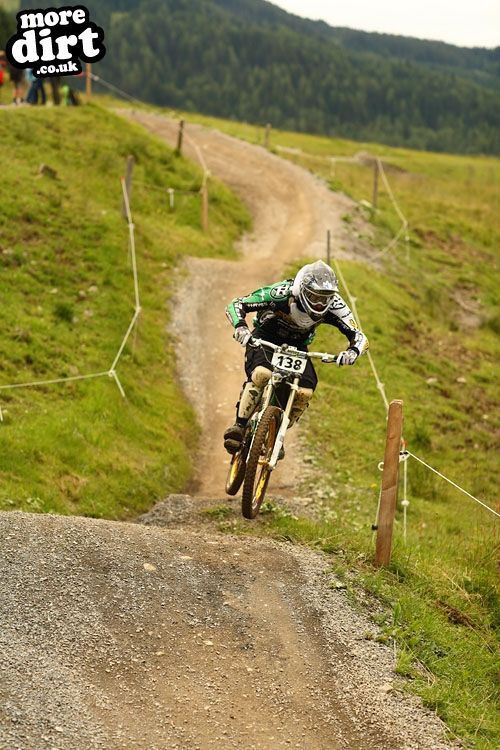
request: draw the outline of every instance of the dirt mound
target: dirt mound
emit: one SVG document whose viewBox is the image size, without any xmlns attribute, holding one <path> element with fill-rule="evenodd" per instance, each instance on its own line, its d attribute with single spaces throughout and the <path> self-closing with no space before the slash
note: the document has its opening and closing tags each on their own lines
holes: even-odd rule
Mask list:
<svg viewBox="0 0 500 750">
<path fill-rule="evenodd" d="M 92 520 L 16 513 L 0 514 L 1 547 L 0 552 L 0 649 L 2 656 L 0 746 L 4 750 L 86 750 L 191 748 L 347 748 L 373 750 L 443 748 L 442 725 L 434 716 L 397 692 L 391 650 L 365 637 L 372 625 L 349 606 L 344 592 L 337 590 L 325 559 L 301 548 L 269 541 Z"/>
</svg>

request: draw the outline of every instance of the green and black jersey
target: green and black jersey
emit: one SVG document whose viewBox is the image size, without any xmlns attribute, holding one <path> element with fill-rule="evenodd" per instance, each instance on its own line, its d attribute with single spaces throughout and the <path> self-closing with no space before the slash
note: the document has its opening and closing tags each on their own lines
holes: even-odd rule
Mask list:
<svg viewBox="0 0 500 750">
<path fill-rule="evenodd" d="M 263 287 L 246 296 L 236 298 L 226 307 L 226 314 L 234 328 L 246 324 L 246 315 L 252 312 L 257 312 L 253 322 L 255 336 L 279 345 L 285 343 L 303 348 L 313 341 L 317 326 L 323 323 L 334 326 L 344 334 L 349 342 L 349 347 L 361 354 L 368 349 L 368 341 L 357 325 L 349 308 L 338 292 L 331 307 L 320 321 L 313 321 L 306 312 L 302 311 L 292 293 L 293 279 L 287 279 L 271 285 Z"/>
</svg>

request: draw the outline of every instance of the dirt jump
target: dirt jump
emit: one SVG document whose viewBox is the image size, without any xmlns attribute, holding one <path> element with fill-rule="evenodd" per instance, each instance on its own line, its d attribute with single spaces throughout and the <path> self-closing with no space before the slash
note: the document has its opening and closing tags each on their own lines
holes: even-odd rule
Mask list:
<svg viewBox="0 0 500 750">
<path fill-rule="evenodd" d="M 222 431 L 234 418 L 234 406 L 243 378 L 243 351 L 234 341 L 223 311 L 230 298 L 282 277 L 287 264 L 302 257 L 324 257 L 326 229 L 343 255 L 364 257 L 364 248 L 354 246 L 340 217 L 352 208 L 348 198 L 332 193 L 311 174 L 263 150 L 202 127 L 189 125 L 185 155 L 197 160 L 201 152 L 210 172 L 235 190 L 252 211 L 254 230 L 240 242 L 241 259 L 234 262 L 191 259 L 180 278 L 191 290 L 174 301 L 172 331 L 178 343 L 178 371 L 185 393 L 196 409 L 203 433 L 203 448 L 189 495 L 169 497 L 134 524 L 18 513 L 0 513 L 2 544 L 0 550 L 0 750 L 175 750 L 300 748 L 310 750 L 439 750 L 450 747 L 442 722 L 408 694 L 396 676 L 394 651 L 376 641 L 376 626 L 352 606 L 330 570 L 327 558 L 296 545 L 219 534 L 199 509 L 222 497 L 228 460 L 222 445 Z M 285 463 L 273 476 L 273 489 L 292 497 L 300 468 L 297 438 L 288 443 Z M 178 124 L 166 117 L 130 111 L 125 114 L 171 144 L 175 144 Z M 197 347 L 199 368 L 185 366 L 191 347 Z"/>
</svg>

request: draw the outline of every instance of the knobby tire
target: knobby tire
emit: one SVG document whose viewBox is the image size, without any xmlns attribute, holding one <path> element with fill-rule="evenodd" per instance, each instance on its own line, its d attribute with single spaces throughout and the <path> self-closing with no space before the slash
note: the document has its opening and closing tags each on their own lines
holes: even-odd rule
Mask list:
<svg viewBox="0 0 500 750">
<path fill-rule="evenodd" d="M 246 461 L 248 453 L 249 440 L 249 436 L 245 435 L 241 449 L 237 453 L 232 456 L 226 481 L 226 485 L 225 489 L 227 494 L 232 496 L 236 495 L 242 484 L 245 476 L 246 468 Z"/>
<path fill-rule="evenodd" d="M 282 411 L 278 407 L 268 406 L 264 412 L 257 427 L 246 465 L 246 469 L 243 486 L 242 501 L 242 513 L 245 518 L 252 519 L 256 517 L 264 499 L 271 472 L 266 463 L 271 457 L 281 420 Z"/>
</svg>

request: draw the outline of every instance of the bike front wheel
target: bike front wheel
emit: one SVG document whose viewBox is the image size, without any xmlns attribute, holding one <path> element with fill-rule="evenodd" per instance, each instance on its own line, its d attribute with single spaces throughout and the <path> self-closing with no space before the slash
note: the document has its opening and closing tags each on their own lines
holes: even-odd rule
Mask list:
<svg viewBox="0 0 500 750">
<path fill-rule="evenodd" d="M 252 519 L 256 517 L 264 499 L 272 470 L 269 465 L 281 419 L 282 411 L 277 407 L 268 405 L 259 421 L 252 444 L 246 465 L 246 470 L 243 487 L 242 500 L 242 513 L 245 518 Z"/>
</svg>

